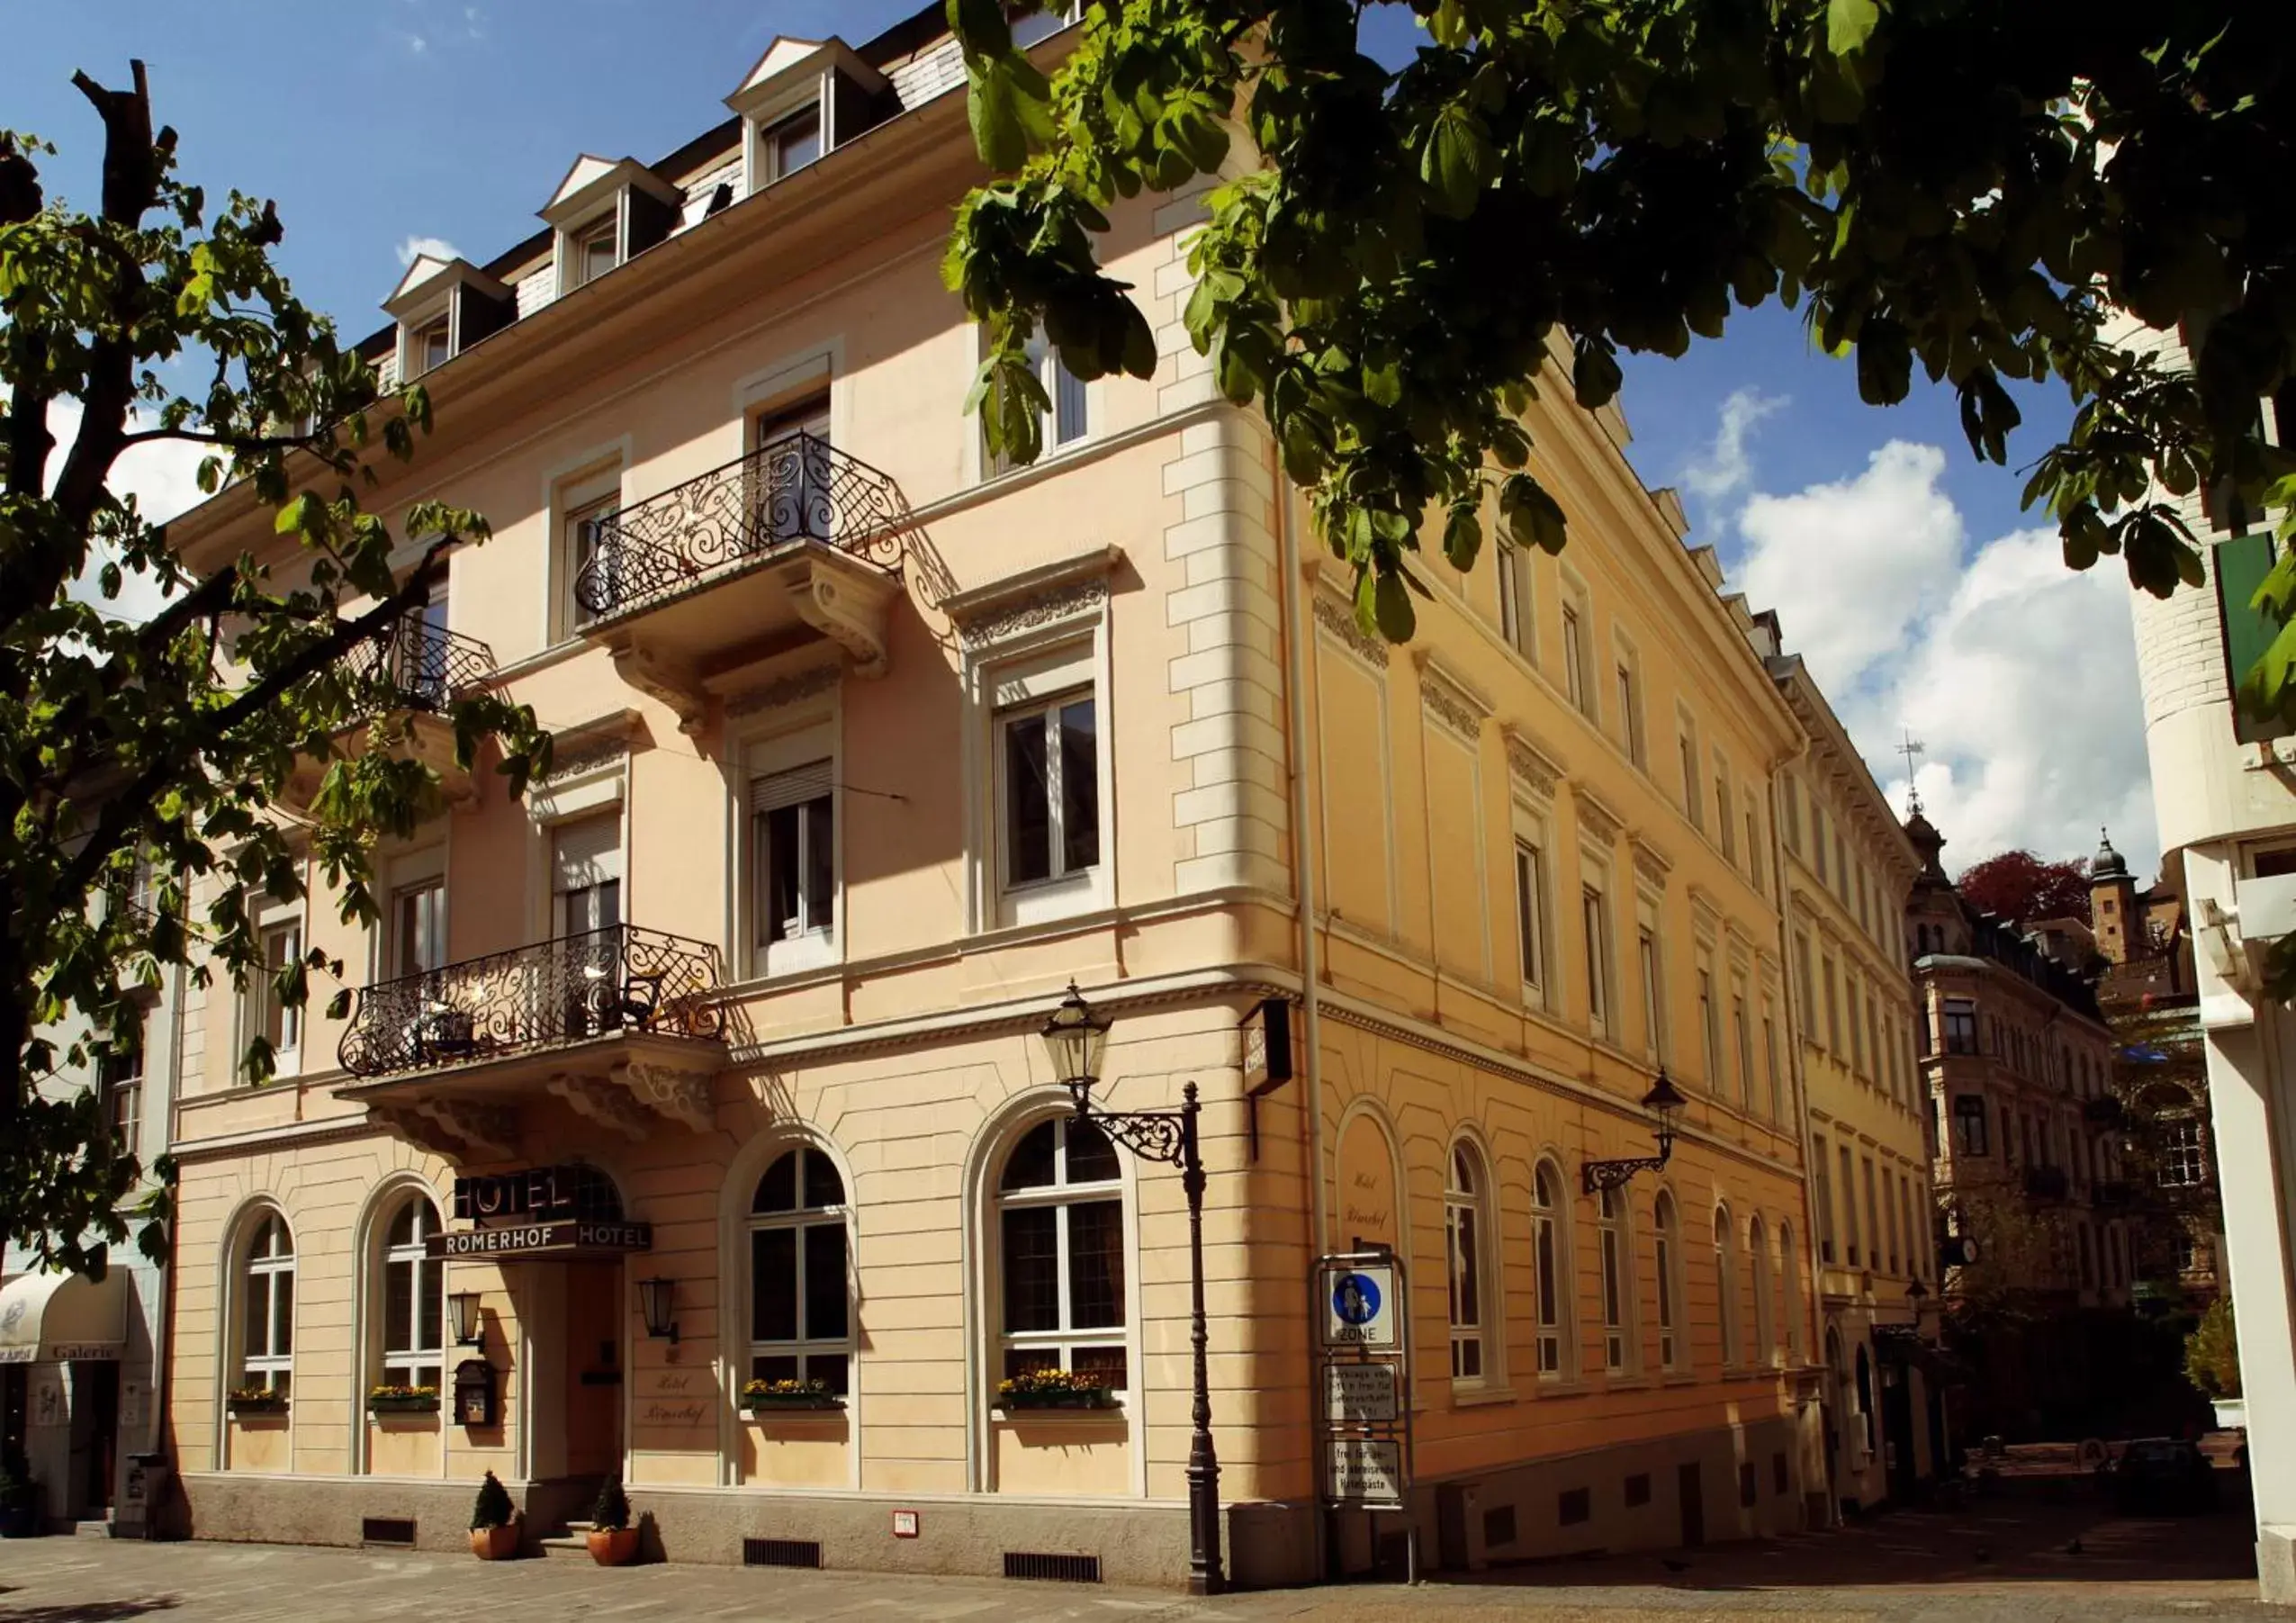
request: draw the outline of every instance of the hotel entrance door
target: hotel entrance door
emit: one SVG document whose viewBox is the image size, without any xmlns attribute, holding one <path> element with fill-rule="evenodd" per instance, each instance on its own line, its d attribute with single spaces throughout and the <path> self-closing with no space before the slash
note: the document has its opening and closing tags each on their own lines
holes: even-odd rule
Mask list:
<svg viewBox="0 0 2296 1623">
<path fill-rule="evenodd" d="M 591 1261 L 566 1266 L 564 1308 L 567 1391 L 565 1407 L 565 1470 L 569 1476 L 602 1476 L 621 1467 L 624 1396 L 620 1339 L 624 1322 L 624 1267 L 619 1261 Z"/>
</svg>

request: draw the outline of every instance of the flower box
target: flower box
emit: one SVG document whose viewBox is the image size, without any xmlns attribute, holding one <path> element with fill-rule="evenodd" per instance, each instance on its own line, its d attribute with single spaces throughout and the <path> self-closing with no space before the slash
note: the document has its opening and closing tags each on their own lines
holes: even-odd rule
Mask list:
<svg viewBox="0 0 2296 1623">
<path fill-rule="evenodd" d="M 739 1402 L 744 1412 L 753 1417 L 762 1414 L 795 1411 L 841 1412 L 846 1406 L 844 1399 L 831 1393 L 774 1393 L 770 1394 L 744 1394 Z"/>
<path fill-rule="evenodd" d="M 1117 1407 L 1117 1394 L 1109 1388 L 1075 1388 L 1064 1390 L 1048 1390 L 999 1393 L 995 1406 L 1008 1411 L 1060 1410 L 1071 1411 L 1112 1409 Z"/>
<path fill-rule="evenodd" d="M 427 1395 L 413 1394 L 371 1395 L 367 1401 L 367 1408 L 370 1415 L 437 1414 L 440 1410 L 441 1402 L 437 1394 L 434 1393 Z"/>
<path fill-rule="evenodd" d="M 289 1402 L 285 1394 L 277 1393 L 234 1393 L 226 1397 L 227 1411 L 235 1416 L 264 1416 L 284 1414 Z"/>
</svg>

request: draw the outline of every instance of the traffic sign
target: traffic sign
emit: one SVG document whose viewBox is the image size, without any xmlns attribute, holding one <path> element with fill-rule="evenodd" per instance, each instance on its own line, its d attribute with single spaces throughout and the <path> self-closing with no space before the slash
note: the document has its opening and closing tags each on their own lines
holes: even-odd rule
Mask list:
<svg viewBox="0 0 2296 1623">
<path fill-rule="evenodd" d="M 1382 1361 L 1357 1363 L 1328 1363 L 1324 1366 L 1326 1412 L 1329 1423 L 1349 1426 L 1390 1422 L 1399 1420 L 1397 1366 L 1393 1363 Z"/>
<path fill-rule="evenodd" d="M 1400 1304 L 1397 1298 L 1395 1266 L 1391 1262 L 1366 1262 L 1328 1266 L 1323 1275 L 1324 1346 L 1386 1348 L 1397 1347 Z"/>
<path fill-rule="evenodd" d="M 1338 1438 L 1332 1442 L 1332 1497 L 1363 1508 L 1400 1508 L 1404 1502 L 1402 1447 L 1400 1440 L 1385 1438 Z"/>
</svg>

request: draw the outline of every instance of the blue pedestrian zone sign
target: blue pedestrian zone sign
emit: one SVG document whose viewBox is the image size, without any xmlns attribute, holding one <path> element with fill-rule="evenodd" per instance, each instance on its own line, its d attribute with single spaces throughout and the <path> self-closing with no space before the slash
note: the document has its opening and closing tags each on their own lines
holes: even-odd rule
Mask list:
<svg viewBox="0 0 2296 1623">
<path fill-rule="evenodd" d="M 1331 1266 L 1325 1274 L 1326 1315 L 1323 1340 L 1326 1347 L 1391 1348 L 1399 1342 L 1395 1271 L 1390 1263 L 1365 1263 L 1358 1266 Z"/>
</svg>

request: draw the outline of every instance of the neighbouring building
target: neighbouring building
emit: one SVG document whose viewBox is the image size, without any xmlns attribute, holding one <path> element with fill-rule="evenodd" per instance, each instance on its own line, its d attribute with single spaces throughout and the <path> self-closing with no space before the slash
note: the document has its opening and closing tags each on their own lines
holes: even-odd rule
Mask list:
<svg viewBox="0 0 2296 1623">
<path fill-rule="evenodd" d="M 50 1527 L 112 1521 L 130 1498 L 131 1456 L 156 1450 L 161 1440 L 161 1375 L 165 1366 L 167 1272 L 141 1255 L 131 1230 L 128 1242 L 110 1248 L 103 1279 L 39 1269 L 32 1255 L 11 1245 L 0 1258 L 0 1453 L 20 1450 L 40 1490 L 41 1515 Z M 63 1071 L 39 1086 L 52 1097 L 93 1088 L 106 1131 L 135 1152 L 148 1175 L 131 1195 L 130 1206 L 156 1186 L 149 1171 L 167 1150 L 185 977 L 171 968 L 148 990 L 137 990 L 131 1004 L 140 1014 L 140 1041 L 106 1044 L 94 1066 Z M 95 905 L 149 912 L 157 901 L 149 880 Z M 62 1049 L 81 1032 L 56 1029 L 45 1033 Z M 128 1505 L 124 1519 L 140 1524 L 142 1505 Z"/>
<path fill-rule="evenodd" d="M 1986 1326 L 1970 1393 L 1973 1426 L 2017 1437 L 2092 1421 L 2085 1407 L 2107 1373 L 2088 1368 L 2089 1347 L 2072 1316 L 2077 1310 L 2126 1307 L 2133 1286 L 2120 1111 L 2111 1089 L 2113 1040 L 2088 981 L 2045 951 L 2040 940 L 1969 906 L 1940 861 L 1945 839 L 1915 804 L 1904 827 L 1922 861 L 1906 905 L 1904 926 L 1917 993 L 1916 1032 L 1934 1150 L 1933 1181 L 1941 1210 L 1945 1307 L 1957 1324 Z M 2013 1331 L 1988 1309 L 2007 1300 L 2017 1303 Z"/>
<path fill-rule="evenodd" d="M 1809 1181 L 1827 1394 L 1828 1472 L 1833 1495 L 1852 1511 L 1913 1496 L 1949 1456 L 1945 1393 L 1934 1349 L 1937 1269 L 1926 1089 L 1915 1052 L 1917 1014 L 1903 933 L 1904 903 L 1922 861 L 1801 656 L 1772 651 L 1769 669 L 1808 739 L 1803 761 L 1778 776 L 1789 964 L 1797 1007 L 1796 1052 L 1807 1100 Z M 1775 616 L 1763 616 L 1774 648 L 1779 634 Z"/>
<path fill-rule="evenodd" d="M 1361 1516 L 1323 1516 L 1307 1282 L 1319 1252 L 1386 1244 L 1408 1269 L 1415 1454 L 1404 1518 L 1440 1566 L 1788 1530 L 1829 1510 L 1772 783 L 1805 738 L 1673 500 L 1634 479 L 1623 416 L 1571 408 L 1562 347 L 1531 426 L 1576 539 L 1561 559 L 1507 550 L 1460 578 L 1429 549 L 1418 639 L 1394 649 L 1362 630 L 1257 419 L 1224 403 L 1182 328 L 1193 197 L 1138 199 L 1116 212 L 1111 261 L 1147 307 L 1165 358 L 1154 380 L 1077 381 L 1046 356 L 1047 455 L 1029 469 L 994 464 L 964 411 L 978 338 L 937 277 L 950 207 L 977 179 L 959 56 L 934 8 L 863 45 L 779 40 L 728 98 L 734 116 L 655 164 L 582 157 L 541 211 L 545 229 L 484 263 L 416 261 L 369 353 L 428 383 L 437 429 L 372 491 L 379 510 L 443 496 L 492 518 L 428 609 L 376 648 L 397 702 L 350 746 L 419 751 L 446 771 L 446 805 L 381 855 L 381 924 L 347 927 L 320 877 L 262 915 L 273 961 L 322 948 L 356 987 L 348 1019 L 216 988 L 188 1001 L 175 1137 L 181 1177 L 170 1424 L 191 1530 L 209 1537 L 456 1545 L 479 1473 L 496 1471 L 545 1534 L 617 1469 L 670 1557 L 1175 1581 L 1185 1568 L 1189 1270 L 1180 1181 L 1074 1119 L 1036 1036 L 1070 982 L 1114 1023 L 1099 1102 L 1165 1109 L 1192 1080 L 1205 1096 L 1211 1395 L 1234 1573 L 1294 1582 L 1382 1560 Z M 453 765 L 436 708 L 479 686 L 531 705 L 557 735 L 555 770 L 523 802 Z M 170 526 L 189 559 L 295 561 L 245 491 L 228 491 Z M 1662 1066 L 1689 1099 L 1669 1163 L 1598 1195 L 1589 1164 L 1652 1153 L 1644 1100 Z M 1098 1379 L 1111 1406 L 1046 1412 L 1004 1402 L 1000 1383 L 1058 1366 Z M 750 1381 L 817 1383 L 819 1408 L 749 1410 Z M 275 1082 L 243 1086 L 236 1056 L 259 1032 L 281 1052 Z"/>
<path fill-rule="evenodd" d="M 2175 506 L 2199 544 L 2206 580 L 2162 600 L 2130 594 L 2157 829 L 2167 870 L 2179 873 L 2189 926 L 2227 1263 L 2237 1320 L 2262 1594 L 2269 1602 L 2296 1603 L 2296 1236 L 2291 1235 L 2288 1147 L 2296 1115 L 2296 1015 L 2265 990 L 2267 954 L 2296 928 L 2296 730 L 2242 713 L 2237 687 L 2281 631 L 2250 600 L 2278 555 L 2268 520 L 2213 491 L 2182 498 L 2155 491 L 2152 498 Z M 2145 345 L 2170 369 L 2192 365 L 2186 335 L 2143 329 L 2131 322 L 2119 338 Z M 2257 431 L 2269 444 L 2288 445 L 2296 397 L 2260 401 Z"/>
</svg>

